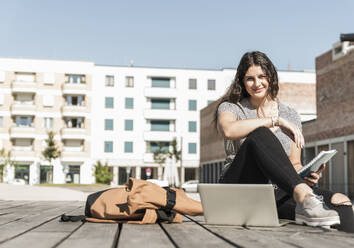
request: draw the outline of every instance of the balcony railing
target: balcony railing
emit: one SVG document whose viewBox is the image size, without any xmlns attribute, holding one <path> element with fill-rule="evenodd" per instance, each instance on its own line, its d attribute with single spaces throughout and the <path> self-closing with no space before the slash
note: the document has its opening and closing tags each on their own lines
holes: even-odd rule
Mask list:
<svg viewBox="0 0 354 248">
<path fill-rule="evenodd" d="M 35 128 L 32 126 L 19 126 L 13 125 L 15 126 L 10 127 L 10 137 L 13 138 L 35 138 Z"/>
<path fill-rule="evenodd" d="M 88 89 L 88 87 L 86 83 L 84 84 L 80 83 L 64 83 L 63 85 L 62 83 L 62 88 L 63 94 L 81 94 L 79 95 L 85 94 Z"/>
<path fill-rule="evenodd" d="M 83 139 L 87 138 L 88 132 L 85 128 L 68 128 L 66 127 L 61 129 L 61 133 L 62 139 Z"/>
<path fill-rule="evenodd" d="M 86 106 L 72 105 L 65 105 L 61 107 L 62 114 L 65 116 L 69 116 L 76 117 L 74 116 L 80 117 L 84 117 L 88 112 L 88 110 Z"/>
<path fill-rule="evenodd" d="M 22 92 L 33 93 L 35 94 L 37 90 L 38 85 L 37 82 L 33 82 L 19 81 L 14 80 L 12 83 L 11 87 L 13 92 Z"/>
<path fill-rule="evenodd" d="M 33 101 L 24 102 L 16 101 L 11 105 L 11 110 L 13 115 L 22 115 L 20 114 L 27 115 L 35 115 L 36 113 L 36 104 L 35 106 Z"/>
<path fill-rule="evenodd" d="M 144 96 L 147 97 L 154 97 L 159 98 L 163 97 L 170 98 L 176 98 L 178 94 L 177 89 L 175 88 L 168 88 L 150 87 L 146 87 L 144 90 Z"/>
<path fill-rule="evenodd" d="M 175 119 L 177 114 L 176 110 L 168 109 L 145 109 L 144 112 L 144 118 L 147 119 L 153 119 L 168 120 Z"/>
<path fill-rule="evenodd" d="M 153 141 L 157 140 L 162 141 L 172 141 L 175 136 L 176 138 L 177 134 L 178 133 L 171 131 L 145 131 L 143 135 L 145 141 Z"/>
<path fill-rule="evenodd" d="M 33 148 L 33 146 L 31 145 L 29 146 L 13 146 L 12 149 L 14 151 L 34 151 Z"/>
</svg>

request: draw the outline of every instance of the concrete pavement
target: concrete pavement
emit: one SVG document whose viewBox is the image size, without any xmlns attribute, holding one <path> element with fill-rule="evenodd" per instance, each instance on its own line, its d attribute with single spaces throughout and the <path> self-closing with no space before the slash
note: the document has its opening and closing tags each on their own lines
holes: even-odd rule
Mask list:
<svg viewBox="0 0 354 248">
<path fill-rule="evenodd" d="M 16 185 L 0 183 L 0 200 L 20 200 L 43 201 L 86 201 L 87 195 L 90 193 L 75 190 L 56 187 L 31 186 L 29 185 Z"/>
</svg>

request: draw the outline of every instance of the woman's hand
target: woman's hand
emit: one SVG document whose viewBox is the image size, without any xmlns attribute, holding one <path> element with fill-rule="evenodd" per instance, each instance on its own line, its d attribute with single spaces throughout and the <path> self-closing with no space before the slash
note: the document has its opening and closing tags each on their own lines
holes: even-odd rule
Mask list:
<svg viewBox="0 0 354 248">
<path fill-rule="evenodd" d="M 304 179 L 309 186 L 312 187 L 316 184 L 317 184 L 320 177 L 321 172 L 325 169 L 326 165 L 327 164 L 323 164 L 317 172 L 313 172 L 311 173 L 311 177 L 304 177 Z"/>
<path fill-rule="evenodd" d="M 295 143 L 298 148 L 303 148 L 304 146 L 304 138 L 298 126 L 285 119 L 281 117 L 279 119 L 279 126 Z"/>
</svg>

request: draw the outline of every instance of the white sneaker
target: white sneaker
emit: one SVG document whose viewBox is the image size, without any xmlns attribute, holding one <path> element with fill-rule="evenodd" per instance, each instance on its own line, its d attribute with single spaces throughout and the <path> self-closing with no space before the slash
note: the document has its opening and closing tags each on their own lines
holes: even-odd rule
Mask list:
<svg viewBox="0 0 354 248">
<path fill-rule="evenodd" d="M 310 197 L 306 199 L 303 203 L 297 203 L 295 210 L 295 219 L 297 224 L 305 224 L 311 226 L 328 226 L 333 225 L 340 224 L 340 220 L 339 216 L 337 212 L 328 208 L 325 204 L 323 200 L 323 196 L 318 196 L 312 193 Z"/>
</svg>

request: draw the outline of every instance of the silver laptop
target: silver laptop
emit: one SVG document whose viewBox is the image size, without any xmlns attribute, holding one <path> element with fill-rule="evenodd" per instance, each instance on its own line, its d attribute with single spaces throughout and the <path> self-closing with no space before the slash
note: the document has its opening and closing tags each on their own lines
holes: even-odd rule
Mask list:
<svg viewBox="0 0 354 248">
<path fill-rule="evenodd" d="M 270 184 L 198 184 L 198 190 L 200 194 L 206 224 L 252 226 L 280 226 L 276 206 L 273 186 Z"/>
</svg>

